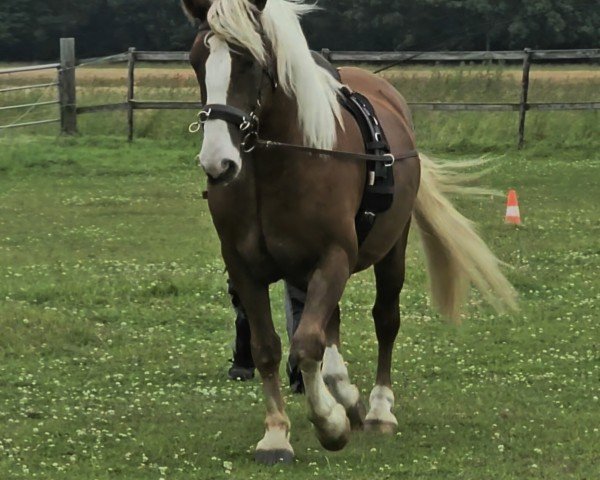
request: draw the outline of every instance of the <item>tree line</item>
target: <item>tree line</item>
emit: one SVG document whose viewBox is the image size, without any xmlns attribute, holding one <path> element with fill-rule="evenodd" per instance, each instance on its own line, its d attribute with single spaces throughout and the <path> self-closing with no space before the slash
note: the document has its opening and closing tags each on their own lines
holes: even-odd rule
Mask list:
<svg viewBox="0 0 600 480">
<path fill-rule="evenodd" d="M 424 50 L 498 50 L 532 48 L 542 49 L 569 48 L 597 48 L 600 43 L 600 11 L 598 0 L 319 0 L 319 5 L 324 9 L 303 19 L 310 45 L 316 49 L 327 48 L 334 50 Z M 125 51 L 130 46 L 145 50 L 188 50 L 194 35 L 194 29 L 181 12 L 178 0 L 3 0 L 0 4 L 0 60 L 42 60 L 58 58 L 58 38 L 63 37 L 76 37 L 79 57 L 98 56 Z"/>
</svg>

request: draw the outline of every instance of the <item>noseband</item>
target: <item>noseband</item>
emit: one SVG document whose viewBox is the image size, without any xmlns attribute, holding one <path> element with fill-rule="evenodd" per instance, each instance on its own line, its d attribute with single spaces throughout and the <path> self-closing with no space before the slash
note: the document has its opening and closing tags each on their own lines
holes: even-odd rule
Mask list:
<svg viewBox="0 0 600 480">
<path fill-rule="evenodd" d="M 256 109 L 249 113 L 235 107 L 223 104 L 206 104 L 198 114 L 198 121 L 191 124 L 189 127 L 189 133 L 198 133 L 205 123 L 212 120 L 222 120 L 235 127 L 241 133 L 242 139 L 240 146 L 243 152 L 248 153 L 252 152 L 256 147 L 258 138 L 259 124 L 259 119 L 256 113 Z M 260 102 L 258 99 L 256 107 L 260 108 Z"/>
</svg>

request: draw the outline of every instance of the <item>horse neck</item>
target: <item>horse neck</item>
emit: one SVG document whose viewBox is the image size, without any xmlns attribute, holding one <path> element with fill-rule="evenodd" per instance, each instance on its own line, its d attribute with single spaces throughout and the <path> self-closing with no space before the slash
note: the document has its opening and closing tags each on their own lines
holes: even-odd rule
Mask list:
<svg viewBox="0 0 600 480">
<path fill-rule="evenodd" d="M 282 91 L 281 87 L 274 91 L 270 100 L 265 107 L 260 120 L 261 128 L 260 135 L 263 139 L 289 143 L 301 143 L 303 135 L 298 120 L 298 106 L 295 98 L 291 98 Z"/>
</svg>

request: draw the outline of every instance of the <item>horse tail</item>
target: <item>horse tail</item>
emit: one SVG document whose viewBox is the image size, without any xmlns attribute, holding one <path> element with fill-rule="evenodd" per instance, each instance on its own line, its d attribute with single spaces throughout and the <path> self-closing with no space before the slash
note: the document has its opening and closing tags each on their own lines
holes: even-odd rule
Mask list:
<svg viewBox="0 0 600 480">
<path fill-rule="evenodd" d="M 461 307 L 464 302 L 471 282 L 478 289 L 486 300 L 499 311 L 517 310 L 516 291 L 500 270 L 501 263 L 491 251 L 477 233 L 472 222 L 458 212 L 446 196 L 453 193 L 466 194 L 479 194 L 494 193 L 488 190 L 465 186 L 464 182 L 478 177 L 482 174 L 471 175 L 463 172 L 465 168 L 481 165 L 486 161 L 455 162 L 451 163 L 436 163 L 421 154 L 421 182 L 414 213 L 426 254 L 433 302 L 442 314 L 456 321 L 459 317 Z"/>
</svg>

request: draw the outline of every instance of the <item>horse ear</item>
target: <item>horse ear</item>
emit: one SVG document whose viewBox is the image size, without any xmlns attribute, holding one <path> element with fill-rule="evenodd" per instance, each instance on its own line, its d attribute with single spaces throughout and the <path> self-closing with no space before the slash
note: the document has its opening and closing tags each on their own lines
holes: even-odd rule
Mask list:
<svg viewBox="0 0 600 480">
<path fill-rule="evenodd" d="M 181 2 L 184 12 L 190 19 L 194 20 L 198 20 L 202 22 L 206 21 L 208 11 L 211 5 L 211 0 L 181 0 Z"/>
<path fill-rule="evenodd" d="M 259 11 L 263 11 L 266 5 L 267 1 L 268 0 L 250 0 L 256 7 Z"/>
</svg>

